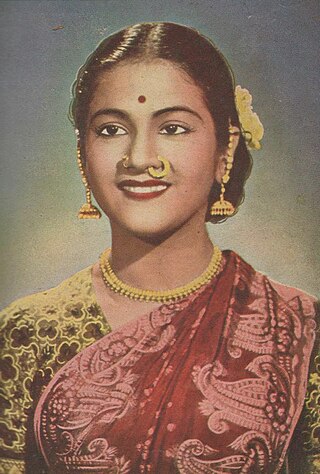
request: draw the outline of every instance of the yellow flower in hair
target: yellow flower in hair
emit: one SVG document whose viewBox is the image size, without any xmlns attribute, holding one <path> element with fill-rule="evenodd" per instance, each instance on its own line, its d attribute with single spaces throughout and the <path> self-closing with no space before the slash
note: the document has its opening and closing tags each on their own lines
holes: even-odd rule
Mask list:
<svg viewBox="0 0 320 474">
<path fill-rule="evenodd" d="M 235 100 L 236 106 L 238 113 L 242 131 L 244 137 L 248 147 L 254 149 L 259 150 L 261 147 L 260 140 L 262 139 L 264 132 L 264 128 L 258 116 L 252 109 L 252 97 L 248 90 L 243 88 L 238 85 L 235 89 Z"/>
</svg>

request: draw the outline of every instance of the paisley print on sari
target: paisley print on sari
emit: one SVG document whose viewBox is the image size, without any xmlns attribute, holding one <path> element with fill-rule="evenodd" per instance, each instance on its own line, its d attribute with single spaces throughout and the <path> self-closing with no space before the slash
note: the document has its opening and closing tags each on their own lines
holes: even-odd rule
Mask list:
<svg viewBox="0 0 320 474">
<path fill-rule="evenodd" d="M 288 289 L 289 294 L 253 269 L 233 253 L 225 253 L 224 268 L 218 276 L 198 292 L 176 304 L 165 305 L 104 337 L 72 359 L 55 376 L 41 397 L 35 416 L 35 429 L 39 447 L 51 471 L 61 473 L 142 473 L 223 474 L 230 473 L 273 474 L 279 471 L 303 404 L 306 386 L 309 359 L 314 337 L 313 304 L 312 298 Z"/>
</svg>

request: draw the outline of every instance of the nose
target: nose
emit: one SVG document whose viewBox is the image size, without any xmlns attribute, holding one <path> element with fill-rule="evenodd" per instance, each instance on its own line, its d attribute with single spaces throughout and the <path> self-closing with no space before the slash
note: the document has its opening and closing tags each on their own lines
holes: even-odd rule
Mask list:
<svg viewBox="0 0 320 474">
<path fill-rule="evenodd" d="M 146 133 L 137 133 L 133 139 L 128 150 L 127 154 L 128 158 L 126 163 L 128 168 L 134 169 L 140 172 L 146 171 L 149 167 L 153 166 L 156 168 L 162 165 L 157 158 L 157 152 L 155 142 L 150 134 Z"/>
</svg>

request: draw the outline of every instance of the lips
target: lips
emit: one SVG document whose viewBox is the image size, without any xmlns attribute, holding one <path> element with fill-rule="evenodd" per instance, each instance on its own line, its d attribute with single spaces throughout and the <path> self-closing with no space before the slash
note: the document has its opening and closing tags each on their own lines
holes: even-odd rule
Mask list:
<svg viewBox="0 0 320 474">
<path fill-rule="evenodd" d="M 162 194 L 169 188 L 170 184 L 164 181 L 158 180 L 151 180 L 139 181 L 130 179 L 128 180 L 124 180 L 119 183 L 118 186 L 128 197 L 139 200 L 150 199 L 160 196 Z"/>
</svg>

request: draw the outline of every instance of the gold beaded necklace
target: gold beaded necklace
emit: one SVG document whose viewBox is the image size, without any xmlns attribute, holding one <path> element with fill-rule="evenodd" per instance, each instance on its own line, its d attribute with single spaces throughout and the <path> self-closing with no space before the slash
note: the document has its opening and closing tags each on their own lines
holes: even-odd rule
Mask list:
<svg viewBox="0 0 320 474">
<path fill-rule="evenodd" d="M 110 248 L 104 251 L 101 255 L 99 260 L 100 266 L 104 281 L 109 288 L 115 292 L 127 297 L 131 299 L 150 302 L 166 302 L 175 301 L 189 295 L 209 282 L 218 272 L 220 268 L 222 256 L 221 250 L 216 246 L 214 246 L 212 256 L 208 266 L 204 272 L 198 277 L 186 285 L 170 290 L 158 291 L 141 289 L 130 286 L 119 279 L 114 272 L 109 261 L 109 257 L 111 252 Z"/>
</svg>

